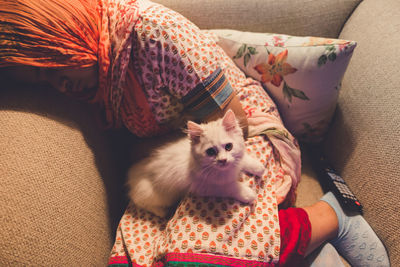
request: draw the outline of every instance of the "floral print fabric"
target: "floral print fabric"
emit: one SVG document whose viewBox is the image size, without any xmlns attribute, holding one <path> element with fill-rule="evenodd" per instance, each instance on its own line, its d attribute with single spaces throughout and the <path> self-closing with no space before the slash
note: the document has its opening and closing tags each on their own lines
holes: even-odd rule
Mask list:
<svg viewBox="0 0 400 267">
<path fill-rule="evenodd" d="M 149 266 L 154 265 L 170 253 L 195 253 L 218 254 L 233 258 L 273 264 L 278 262 L 280 250 L 280 234 L 276 191 L 276 187 L 286 174 L 282 168 L 281 163 L 275 155 L 272 143 L 264 136 L 254 136 L 247 141 L 246 145 L 248 152 L 265 165 L 267 170 L 264 176 L 260 179 L 243 174 L 240 179 L 257 191 L 259 197 L 253 205 L 245 205 L 231 199 L 201 198 L 194 196 L 186 196 L 179 205 L 172 218 L 168 220 L 155 217 L 150 213 L 130 205 L 125 212 L 118 227 L 116 239 L 110 259 L 110 264 L 117 262 L 129 261 L 140 266 Z M 193 54 L 194 58 L 199 57 L 199 66 L 191 65 L 205 73 L 201 76 L 205 79 L 210 75 L 210 65 L 221 69 L 241 102 L 244 109 L 250 113 L 250 107 L 261 112 L 265 112 L 275 117 L 280 121 L 279 114 L 274 103 L 258 82 L 246 77 L 220 47 L 216 45 L 211 37 L 204 33 L 205 38 L 211 47 L 206 46 L 197 56 Z M 189 86 L 166 88 L 162 92 L 158 91 L 161 95 L 172 99 L 171 94 L 180 97 L 185 96 L 185 92 L 194 89 Z M 211 49 L 214 54 L 214 60 L 208 59 L 203 53 L 210 54 L 207 49 Z M 156 112 L 155 120 L 162 121 L 167 117 Z M 156 9 L 165 9 L 158 6 L 147 9 L 146 13 Z M 181 105 L 169 103 L 169 107 L 175 108 Z M 157 105 L 153 101 L 153 110 L 157 110 Z M 191 85 L 196 85 L 196 75 Z M 146 71 L 142 71 L 140 77 L 146 75 Z M 174 113 L 164 113 L 169 116 Z M 167 107 L 163 112 L 169 111 Z M 151 94 L 146 93 L 146 98 Z"/>
<path fill-rule="evenodd" d="M 216 42 L 181 15 L 161 5 L 139 0 L 138 4 L 139 12 L 138 19 L 133 28 L 131 43 L 131 60 L 129 68 L 121 105 L 121 113 L 124 124 L 130 131 L 139 136 L 151 136 L 158 135 L 173 128 L 182 127 L 185 120 L 182 116 L 190 115 L 193 120 L 202 120 L 217 110 L 223 109 L 227 105 L 234 95 L 231 85 L 226 78 L 225 70 L 220 67 L 220 62 L 224 55 L 224 51 L 216 48 Z"/>
<path fill-rule="evenodd" d="M 130 205 L 122 218 L 117 231 L 117 239 L 112 251 L 110 263 L 127 259 L 142 266 L 151 266 L 162 260 L 165 255 L 172 253 L 200 253 L 221 255 L 238 259 L 254 261 L 272 265 L 278 263 L 280 250 L 280 232 L 275 191 L 275 182 L 283 175 L 283 171 L 274 156 L 271 144 L 264 137 L 260 136 L 249 139 L 246 143 L 248 152 L 265 165 L 268 170 L 262 178 L 256 179 L 252 176 L 243 174 L 240 179 L 258 193 L 258 200 L 252 205 L 245 205 L 232 199 L 197 197 L 192 195 L 184 198 L 171 219 L 161 219 L 145 211 Z"/>
<path fill-rule="evenodd" d="M 245 205 L 231 199 L 201 198 L 194 196 L 185 196 L 171 219 L 162 219 L 154 216 L 148 212 L 137 208 L 131 204 L 127 209 L 120 222 L 110 260 L 110 265 L 132 262 L 133 266 L 155 266 L 172 253 L 198 253 L 219 255 L 240 260 L 253 261 L 264 266 L 273 266 L 279 261 L 280 247 L 280 233 L 276 189 L 281 182 L 287 175 L 282 167 L 273 145 L 265 136 L 254 136 L 246 142 L 247 151 L 266 166 L 267 171 L 264 176 L 260 179 L 244 174 L 240 178 L 242 182 L 252 187 L 258 194 L 258 200 L 252 205 Z M 276 106 L 258 82 L 246 77 L 235 65 L 231 59 L 220 48 L 216 46 L 215 51 L 221 55 L 219 65 L 225 72 L 226 77 L 231 84 L 249 116 L 256 111 L 269 114 L 274 117 L 282 126 Z M 290 182 L 287 191 L 292 187 Z"/>
<path fill-rule="evenodd" d="M 278 34 L 244 32 L 229 30 L 210 30 L 215 34 L 219 44 L 242 70 L 249 76 L 261 81 L 268 92 L 273 98 L 277 105 L 287 128 L 297 137 L 303 141 L 318 142 L 323 138 L 335 109 L 342 78 L 351 58 L 356 43 L 352 41 L 312 37 L 301 37 Z"/>
<path fill-rule="evenodd" d="M 280 233 L 278 213 L 278 204 L 284 200 L 289 191 L 294 192 L 299 178 L 300 154 L 294 138 L 288 133 L 284 134 L 291 145 L 290 149 L 293 153 L 294 167 L 278 155 L 282 147 L 279 142 L 273 143 L 272 139 L 278 139 L 282 136 L 261 134 L 264 129 L 263 124 L 256 124 L 260 127 L 246 142 L 246 150 L 266 166 L 265 175 L 259 179 L 243 173 L 239 179 L 258 193 L 257 201 L 251 205 L 245 205 L 232 199 L 202 198 L 191 195 L 184 197 L 170 219 L 159 218 L 130 204 L 120 222 L 110 260 L 110 265 L 129 263 L 134 266 L 156 266 L 173 254 L 190 255 L 198 254 L 211 255 L 220 255 L 232 259 L 254 262 L 263 266 L 272 266 L 279 262 L 280 248 Z M 141 89 L 134 92 L 143 92 L 140 97 L 146 105 L 156 125 L 166 127 L 181 126 L 184 120 L 181 116 L 186 112 L 185 108 L 190 107 L 196 97 L 207 91 L 212 92 L 221 92 L 212 84 L 228 84 L 232 91 L 239 99 L 249 118 L 256 114 L 267 114 L 273 118 L 273 122 L 286 132 L 275 104 L 258 81 L 247 77 L 235 64 L 222 48 L 217 45 L 213 36 L 206 32 L 201 31 L 182 16 L 160 5 L 152 3 L 143 10 L 141 6 L 142 1 L 138 1 L 139 14 L 133 33 L 131 54 L 132 70 L 127 72 L 127 83 L 131 82 L 139 85 Z M 123 92 L 121 113 L 130 108 L 129 102 L 123 103 L 133 91 L 127 90 Z M 139 128 L 129 128 L 135 133 L 144 130 Z M 214 102 L 223 103 L 227 101 L 220 99 Z"/>
</svg>

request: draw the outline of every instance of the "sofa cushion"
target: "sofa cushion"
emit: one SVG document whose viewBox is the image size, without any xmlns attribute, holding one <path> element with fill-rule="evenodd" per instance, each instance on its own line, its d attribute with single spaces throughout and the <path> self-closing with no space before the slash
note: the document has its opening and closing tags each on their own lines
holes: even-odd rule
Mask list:
<svg viewBox="0 0 400 267">
<path fill-rule="evenodd" d="M 356 40 L 358 44 L 347 72 L 343 80 L 342 89 L 339 96 L 338 107 L 334 120 L 325 143 L 325 152 L 364 206 L 364 216 L 384 242 L 388 249 L 391 260 L 393 266 L 400 266 L 400 207 L 398 195 L 400 184 L 400 126 L 400 78 L 399 74 L 400 42 L 399 26 L 400 20 L 400 2 L 396 0 L 380 1 L 367 0 L 362 2 L 350 18 L 339 37 Z"/>
<path fill-rule="evenodd" d="M 356 45 L 354 41 L 311 37 L 300 37 L 278 34 L 257 33 L 228 30 L 211 30 L 219 39 L 218 43 L 240 68 L 247 75 L 262 82 L 266 90 L 273 98 L 278 107 L 286 127 L 300 140 L 316 142 L 322 139 L 327 129 L 334 112 L 342 78 Z"/>
<path fill-rule="evenodd" d="M 2 84 L 0 92 L 0 254 L 0 266 L 100 266 L 106 264 L 113 240 L 116 224 L 125 205 L 115 199 L 122 194 L 113 184 L 120 184 L 118 166 L 112 162 L 112 154 L 106 135 L 97 128 L 85 106 L 50 91 L 37 88 L 6 88 Z M 118 218 L 112 221 L 111 216 Z"/>
</svg>

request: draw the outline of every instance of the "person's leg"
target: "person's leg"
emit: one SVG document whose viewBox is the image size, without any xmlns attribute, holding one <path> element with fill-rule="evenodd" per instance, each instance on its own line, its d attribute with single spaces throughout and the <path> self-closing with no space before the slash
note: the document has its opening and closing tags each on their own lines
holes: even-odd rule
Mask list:
<svg viewBox="0 0 400 267">
<path fill-rule="evenodd" d="M 308 215 L 311 226 L 311 237 L 306 252 L 307 255 L 321 245 L 324 241 L 329 241 L 352 266 L 372 266 L 376 267 L 381 266 L 386 267 L 390 266 L 388 255 L 384 246 L 373 230 L 361 215 L 357 214 L 346 214 L 333 194 L 329 191 L 320 201 L 311 206 L 303 208 Z"/>
<path fill-rule="evenodd" d="M 305 256 L 310 256 L 311 258 L 307 260 L 310 264 L 310 267 L 325 266 L 323 267 L 334 266 L 344 266 L 337 252 L 334 247 L 325 241 L 335 238 L 337 236 L 338 228 L 338 224 L 337 217 L 334 211 L 326 202 L 320 201 L 311 206 L 303 208 L 308 214 L 312 229 L 311 234 L 311 238 L 307 248 Z M 309 255 L 313 252 L 318 248 L 321 250 L 315 255 Z"/>
<path fill-rule="evenodd" d="M 309 254 L 325 242 L 332 239 L 336 237 L 338 232 L 338 222 L 337 217 L 335 212 L 330 205 L 323 201 L 319 201 L 311 206 L 303 207 L 308 215 L 311 225 L 311 238 L 308 246 L 306 252 L 306 256 Z"/>
</svg>

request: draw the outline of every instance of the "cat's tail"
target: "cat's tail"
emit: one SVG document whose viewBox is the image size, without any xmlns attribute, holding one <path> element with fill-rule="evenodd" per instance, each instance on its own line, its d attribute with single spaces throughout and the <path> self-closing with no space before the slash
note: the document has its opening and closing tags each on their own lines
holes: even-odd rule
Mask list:
<svg viewBox="0 0 400 267">
<path fill-rule="evenodd" d="M 132 201 L 136 206 L 144 209 L 151 212 L 156 215 L 161 217 L 165 217 L 167 215 L 168 209 L 166 206 L 165 200 L 163 200 L 159 194 L 155 191 L 153 183 L 149 179 L 143 178 L 134 178 L 136 179 L 131 179 L 128 182 L 130 188 L 129 192 L 129 196 Z"/>
</svg>

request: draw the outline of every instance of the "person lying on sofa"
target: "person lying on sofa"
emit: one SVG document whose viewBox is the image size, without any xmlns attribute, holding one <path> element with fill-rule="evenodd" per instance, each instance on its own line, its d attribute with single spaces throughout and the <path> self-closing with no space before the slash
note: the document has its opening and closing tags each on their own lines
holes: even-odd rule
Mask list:
<svg viewBox="0 0 400 267">
<path fill-rule="evenodd" d="M 300 151 L 296 141 L 285 128 L 280 119 L 274 103 L 259 83 L 245 76 L 210 36 L 200 30 L 187 19 L 163 6 L 144 0 L 132 1 L 106 0 L 50 0 L 46 1 L 32 0 L 18 0 L 14 1 L 0 0 L 0 66 L 2 74 L 30 84 L 48 84 L 64 94 L 83 100 L 96 107 L 102 117 L 103 126 L 110 128 L 125 127 L 136 136 L 143 137 L 159 136 L 180 128 L 188 118 L 199 122 L 211 121 L 223 116 L 228 109 L 233 110 L 247 136 L 253 120 L 251 111 L 255 110 L 274 121 L 284 133 L 278 137 L 263 138 L 257 146 L 266 147 L 270 141 L 279 153 L 288 158 L 281 162 L 284 177 L 278 183 L 276 193 L 269 196 L 272 200 L 269 208 L 278 218 L 279 224 L 274 226 L 280 234 L 280 246 L 270 261 L 281 266 L 298 266 L 309 253 L 328 240 L 354 266 L 363 266 L 369 263 L 373 266 L 389 266 L 389 260 L 385 247 L 361 215 L 346 215 L 332 193 L 328 193 L 314 205 L 301 208 L 294 208 L 295 192 L 300 175 Z M 374 262 L 370 263 L 362 247 L 363 243 L 374 248 L 367 253 L 372 253 Z M 212 248 L 206 252 L 212 254 Z M 234 254 L 227 258 L 236 258 Z"/>
</svg>

